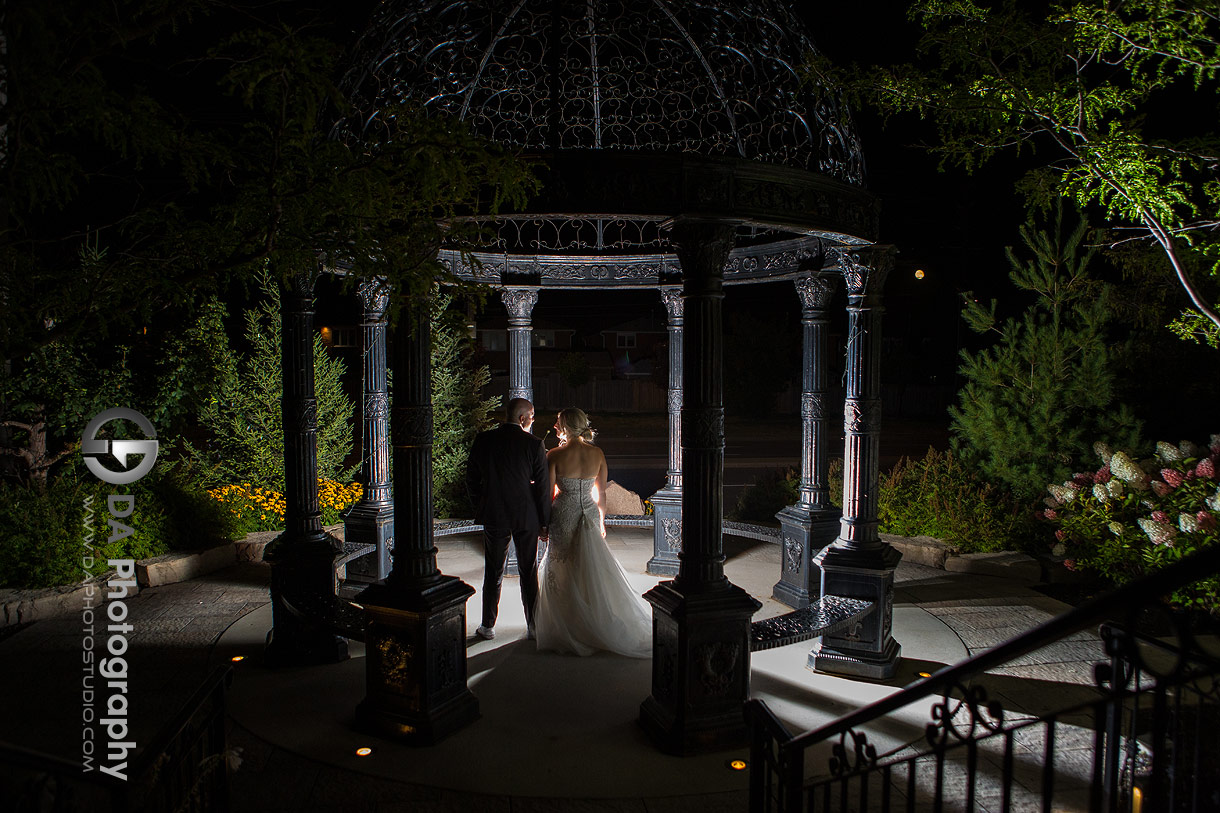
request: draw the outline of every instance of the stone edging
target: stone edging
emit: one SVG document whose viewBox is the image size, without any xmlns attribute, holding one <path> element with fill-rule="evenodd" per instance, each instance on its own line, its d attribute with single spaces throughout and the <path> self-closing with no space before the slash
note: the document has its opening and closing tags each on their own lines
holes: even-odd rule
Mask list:
<svg viewBox="0 0 1220 813">
<path fill-rule="evenodd" d="M 936 568 L 951 572 L 1004 577 L 1029 584 L 1064 582 L 1073 580 L 1075 575 L 1061 566 L 1058 561 L 1050 559 L 1040 559 L 1021 553 L 1010 551 L 987 553 L 961 553 L 951 544 L 928 536 L 906 537 L 888 534 L 880 534 L 881 538 L 902 553 L 904 561 Z"/>
<path fill-rule="evenodd" d="M 198 551 L 174 552 L 138 561 L 136 565 L 137 590 L 196 579 L 239 562 L 262 562 L 264 548 L 280 533 L 280 531 L 249 533 L 245 538 Z M 111 571 L 76 584 L 36 590 L 0 589 L 0 628 L 27 623 L 37 620 L 80 612 L 88 593 L 92 591 L 95 598 L 106 589 L 106 585 L 115 573 Z M 327 526 L 326 531 L 342 538 L 342 525 Z"/>
</svg>

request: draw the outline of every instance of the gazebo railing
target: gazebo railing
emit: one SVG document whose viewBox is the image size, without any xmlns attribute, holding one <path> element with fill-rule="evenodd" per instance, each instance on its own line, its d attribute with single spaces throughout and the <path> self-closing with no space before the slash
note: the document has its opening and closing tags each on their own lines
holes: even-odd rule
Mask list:
<svg viewBox="0 0 1220 813">
<path fill-rule="evenodd" d="M 1171 642 L 1134 632 L 1136 616 L 1145 608 L 1164 608 L 1157 598 L 1220 571 L 1220 548 L 1215 546 L 1059 616 L 1026 633 L 921 680 L 892 695 L 811 731 L 792 735 L 761 700 L 749 700 L 745 711 L 751 728 L 750 807 L 751 813 L 835 810 L 862 811 L 921 810 L 1069 810 L 1144 813 L 1155 811 L 1211 811 L 1220 807 L 1220 648 L 1192 635 L 1181 614 L 1165 612 L 1175 627 Z M 985 672 L 1085 629 L 1097 629 L 1110 661 L 1094 665 L 1095 699 L 1049 714 L 1017 717 L 988 695 L 984 682 L 975 680 Z M 906 706 L 937 698 L 922 741 L 879 755 L 866 730 Z M 808 780 L 808 754 L 818 747 L 830 756 L 825 772 Z"/>
</svg>

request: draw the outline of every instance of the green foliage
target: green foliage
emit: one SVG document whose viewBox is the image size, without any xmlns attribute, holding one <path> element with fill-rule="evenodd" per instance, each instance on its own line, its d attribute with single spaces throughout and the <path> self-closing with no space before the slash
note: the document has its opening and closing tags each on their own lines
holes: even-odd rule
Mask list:
<svg viewBox="0 0 1220 813">
<path fill-rule="evenodd" d="M 230 349 L 222 333 L 217 335 L 218 377 L 212 398 L 200 408 L 200 422 L 213 435 L 200 451 L 203 476 L 209 485 L 250 482 L 284 491 L 281 350 L 282 342 L 279 286 L 268 276 L 262 277 L 263 302 L 245 313 L 245 336 L 252 350 L 244 357 Z M 317 469 L 319 476 L 350 481 L 353 471 L 342 466 L 351 449 L 353 404 L 343 391 L 341 380 L 345 368 L 342 360 L 329 357 L 319 335 L 315 334 L 313 347 L 317 426 Z"/>
<path fill-rule="evenodd" d="M 925 31 L 918 46 L 922 64 L 835 72 L 824 64 L 814 66 L 878 107 L 886 115 L 914 112 L 932 121 L 940 134 L 933 151 L 970 169 L 996 155 L 1013 149 L 1041 156 L 1042 168 L 1024 184 L 1026 191 L 1069 198 L 1081 206 L 1096 205 L 1115 226 L 1133 226 L 1167 256 L 1176 282 L 1190 297 L 1191 307 L 1176 324 L 1178 331 L 1216 346 L 1220 323 L 1215 307 L 1220 288 L 1215 282 L 1218 272 L 1215 225 L 1220 217 L 1220 178 L 1214 157 L 1220 144 L 1216 125 L 1217 81 L 1220 76 L 1220 18 L 1208 4 L 1162 0 L 1081 1 L 1056 4 L 1045 17 L 1014 0 L 985 5 L 967 0 L 915 0 L 908 13 Z M 1192 277 L 1183 256 L 1194 245 L 1211 252 L 1210 283 Z M 1209 111 L 1190 119 L 1174 116 L 1175 129 L 1164 127 L 1164 118 L 1147 116 L 1156 103 Z"/>
<path fill-rule="evenodd" d="M 474 136 L 459 122 L 403 108 L 381 108 L 375 150 L 353 135 L 359 125 L 331 133 L 331 123 L 344 116 L 364 120 L 338 89 L 340 45 L 318 34 L 348 11 L 274 4 L 257 8 L 204 2 L 141 0 L 112 4 L 67 0 L 55 3 L 22 3 L 6 11 L 5 29 L 10 41 L 22 43 L 7 54 L 4 120 L 11 135 L 0 158 L 0 282 L 11 317 L 0 335 L 2 357 L 16 360 L 49 342 L 138 332 L 151 315 L 270 268 L 278 279 L 315 268 L 319 253 L 351 267 L 353 276 L 385 275 L 400 293 L 420 293 L 445 273 L 435 259 L 442 239 L 468 237 L 478 224 L 442 221 L 458 213 L 493 212 L 504 203 L 520 204 L 536 184 L 526 163 Z M 98 261 L 82 271 L 76 257 L 84 244 L 92 246 Z"/>
<path fill-rule="evenodd" d="M 0 485 L 0 520 L 7 529 L 5 543 L 0 549 L 0 587 L 35 589 L 71 584 L 106 571 L 108 558 L 146 559 L 173 550 L 195 550 L 227 540 L 234 529 L 219 505 L 181 471 L 160 462 L 151 473 L 126 490 L 109 486 L 88 475 L 69 470 L 50 479 L 45 488 L 34 485 L 10 484 Z M 125 490 L 134 496 L 131 518 L 118 520 L 132 529 L 127 535 L 121 526 L 111 526 L 106 497 Z M 91 563 L 83 557 L 93 555 Z"/>
<path fill-rule="evenodd" d="M 763 319 L 746 312 L 730 313 L 726 319 L 723 367 L 724 375 L 723 394 L 726 411 L 731 414 L 754 417 L 770 415 L 775 409 L 778 396 L 796 376 L 799 369 L 793 361 L 800 358 L 800 334 L 794 326 L 781 319 Z"/>
<path fill-rule="evenodd" d="M 953 447 L 968 465 L 977 467 L 983 476 L 1011 491 L 1020 500 L 1033 500 L 1048 480 L 1060 479 L 1086 457 L 1093 437 L 1125 444 L 1133 439 L 1138 426 L 1127 408 L 1113 402 L 1114 377 L 1106 331 L 1110 288 L 1091 277 L 1086 269 L 1094 253 L 1082 247 L 1088 226 L 1082 220 L 1070 235 L 1064 236 L 1061 207 L 1053 231 L 1037 230 L 1032 220 L 1020 232 L 1032 258 L 1023 261 L 1009 248 L 1010 278 L 1019 289 L 1037 296 L 1021 317 L 997 326 L 995 300 L 986 308 L 966 294 L 963 316 L 975 332 L 998 335 L 998 343 L 975 354 L 963 350 L 960 372 L 966 383 L 959 392 L 960 406 L 951 407 Z"/>
<path fill-rule="evenodd" d="M 1216 469 L 1220 456 L 1220 435 L 1212 435 L 1209 449 L 1186 441 L 1177 446 L 1165 442 L 1157 443 L 1157 456 L 1137 462 L 1132 455 L 1099 442 L 1094 447 L 1103 464 L 1096 472 L 1078 473 L 1061 485 L 1048 485 L 1047 509 L 1039 514 L 1056 527 L 1057 551 L 1063 553 L 1068 568 L 1095 572 L 1120 585 L 1162 568 L 1195 551 L 1220 543 L 1217 521 L 1220 511 L 1220 488 Z M 1173 594 L 1171 601 L 1220 615 L 1220 578 L 1212 574 Z"/>
<path fill-rule="evenodd" d="M 0 371 L 0 425 L 11 430 L 2 452 L 19 458 L 29 479 L 40 486 L 45 486 L 52 467 L 79 448 L 80 434 L 87 422 L 97 413 L 132 399 L 131 374 L 127 361 L 128 347 L 83 338 L 77 341 L 54 340 L 31 347 L 23 357 L 11 359 Z M 82 275 L 90 275 L 101 260 L 99 251 L 82 249 L 77 255 Z"/>
<path fill-rule="evenodd" d="M 589 382 L 592 376 L 588 362 L 583 353 L 575 352 L 570 352 L 563 355 L 559 360 L 557 367 L 560 377 L 566 385 L 572 388 L 577 388 Z"/>
<path fill-rule="evenodd" d="M 11 484 L 0 486 L 0 519 L 6 529 L 5 544 L 0 547 L 0 587 L 33 589 L 73 583 L 105 570 L 104 553 L 99 553 L 91 570 L 84 570 L 82 561 L 84 530 L 84 500 L 91 500 L 95 512 L 105 514 L 105 495 L 99 484 L 69 476 L 52 479 L 45 488 L 29 485 Z M 94 522 L 95 545 L 103 552 L 106 530 L 98 530 Z"/>
<path fill-rule="evenodd" d="M 775 522 L 775 513 L 799 501 L 800 474 L 792 469 L 777 469 L 759 477 L 754 484 L 743 490 L 734 508 L 729 515 L 732 520 L 752 522 Z"/>
<path fill-rule="evenodd" d="M 929 536 L 955 544 L 964 552 L 986 552 L 1010 549 L 1026 535 L 1027 512 L 1015 502 L 951 452 L 939 452 L 930 447 L 922 460 L 914 461 L 905 457 L 879 481 L 878 518 L 883 532 L 904 536 Z"/>
<path fill-rule="evenodd" d="M 453 297 L 441 294 L 432 305 L 431 377 L 434 421 L 433 472 L 434 513 L 438 517 L 470 516 L 472 512 L 465 486 L 466 465 L 475 435 L 493 425 L 492 413 L 499 408 L 499 398 L 482 398 L 480 392 L 491 380 L 487 366 L 473 367 L 470 363 L 470 341 L 449 307 Z"/>
<path fill-rule="evenodd" d="M 218 384 L 231 372 L 229 350 L 224 321 L 227 314 L 225 307 L 214 297 L 206 297 L 200 305 L 194 320 L 183 329 L 170 331 L 159 351 L 155 364 L 155 389 L 147 414 L 162 436 L 173 436 L 197 421 L 200 407 L 215 399 Z"/>
</svg>

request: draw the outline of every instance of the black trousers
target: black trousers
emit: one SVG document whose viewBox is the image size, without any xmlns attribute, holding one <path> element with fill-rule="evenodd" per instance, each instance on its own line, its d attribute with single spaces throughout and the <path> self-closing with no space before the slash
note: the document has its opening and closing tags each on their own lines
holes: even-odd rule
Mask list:
<svg viewBox="0 0 1220 813">
<path fill-rule="evenodd" d="M 538 545 L 538 530 L 516 530 L 484 527 L 485 573 L 483 589 L 482 627 L 493 628 L 496 622 L 510 539 L 515 545 L 519 573 L 521 594 L 528 626 L 533 626 L 533 613 L 538 591 L 536 562 Z"/>
</svg>

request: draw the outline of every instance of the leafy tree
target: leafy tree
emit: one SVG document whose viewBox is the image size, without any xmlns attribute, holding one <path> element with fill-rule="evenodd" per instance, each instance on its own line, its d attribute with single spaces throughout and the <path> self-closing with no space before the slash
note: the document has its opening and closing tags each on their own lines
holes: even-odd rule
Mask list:
<svg viewBox="0 0 1220 813">
<path fill-rule="evenodd" d="M 727 314 L 723 365 L 724 371 L 724 400 L 726 411 L 734 415 L 764 416 L 773 413 L 779 395 L 797 375 L 799 368 L 793 361 L 801 358 L 799 332 L 783 320 L 763 319 L 744 311 Z"/>
<path fill-rule="evenodd" d="M 204 477 L 213 485 L 249 482 L 284 492 L 282 404 L 283 380 L 281 365 L 282 340 L 279 287 L 266 275 L 261 286 L 264 298 L 261 304 L 245 313 L 245 336 L 252 350 L 244 357 L 231 350 L 223 333 L 217 337 L 221 361 L 214 393 L 200 409 L 200 422 L 212 435 L 200 451 L 207 473 Z M 350 480 L 353 471 L 342 466 L 352 447 L 352 419 L 354 405 L 344 392 L 341 383 L 344 367 L 342 360 L 328 356 L 319 334 L 314 334 L 315 393 L 317 401 L 317 459 L 319 476 L 344 481 Z"/>
<path fill-rule="evenodd" d="M 940 139 L 931 149 L 969 169 L 1009 149 L 1039 155 L 1041 166 L 1026 178 L 1023 189 L 1044 199 L 1057 195 L 1100 208 L 1115 227 L 1125 227 L 1127 239 L 1142 236 L 1157 245 L 1191 304 L 1170 326 L 1181 336 L 1220 347 L 1220 318 L 1216 306 L 1220 268 L 1220 185 L 1216 107 L 1220 51 L 1220 18 L 1214 4 L 1180 0 L 1086 0 L 1057 3 L 1044 16 L 1013 0 L 988 5 L 967 0 L 915 0 L 908 15 L 925 29 L 919 45 L 922 64 L 835 73 L 838 79 L 887 115 L 913 111 L 933 121 Z M 1178 132 L 1165 124 L 1166 117 L 1151 115 L 1158 105 L 1177 111 L 1188 108 L 1200 111 L 1192 129 Z M 1205 274 L 1191 273 L 1191 252 L 1205 262 Z M 1188 117 L 1174 115 L 1173 125 L 1181 125 Z M 832 73 L 823 63 L 813 70 Z"/>
<path fill-rule="evenodd" d="M 280 279 L 316 267 L 320 255 L 353 271 L 387 276 L 401 295 L 423 295 L 443 272 L 435 253 L 447 233 L 457 239 L 477 226 L 465 222 L 441 223 L 460 211 L 493 210 L 506 201 L 520 202 L 534 184 L 524 163 L 470 134 L 459 121 L 424 117 L 417 110 L 384 110 L 385 136 L 377 146 L 331 136 L 334 122 L 354 113 L 336 81 L 343 48 L 325 35 L 325 14 L 290 3 L 238 8 L 213 0 L 124 0 L 111 4 L 66 0 L 55 3 L 8 3 L 3 14 L 9 47 L 1 61 L 8 94 L 0 110 L 0 303 L 15 316 L 0 327 L 0 356 L 18 362 L 37 346 L 85 335 L 113 337 L 144 324 L 157 311 L 191 301 L 195 294 L 220 291 L 232 278 L 253 282 L 267 266 Z M 83 274 L 76 257 L 86 240 L 100 248 L 101 261 Z"/>
<path fill-rule="evenodd" d="M 470 448 L 477 433 L 493 425 L 492 413 L 499 408 L 499 398 L 482 398 L 480 392 L 491 380 L 487 366 L 473 367 L 470 363 L 470 339 L 463 331 L 457 314 L 449 309 L 452 295 L 442 293 L 435 301 L 432 308 L 431 380 L 434 417 L 433 479 L 434 512 L 437 517 L 470 516 L 471 510 L 465 486 L 465 473 Z"/>
<path fill-rule="evenodd" d="M 1092 443 L 1099 438 L 1122 445 L 1135 443 L 1138 425 L 1126 407 L 1115 403 L 1111 351 L 1105 328 L 1110 315 L 1110 286 L 1091 277 L 1087 269 L 1096 249 L 1083 247 L 1088 230 L 1083 219 L 1070 234 L 1065 234 L 1060 207 L 1052 230 L 1038 229 L 1032 220 L 1019 231 L 1031 257 L 1023 260 L 1010 248 L 1006 249 L 1014 286 L 1037 297 L 1021 316 L 999 323 L 995 299 L 986 308 L 966 293 L 963 316 L 973 331 L 997 337 L 996 344 L 975 354 L 963 350 L 960 372 L 966 383 L 959 392 L 960 406 L 950 408 L 953 447 L 967 463 L 977 466 L 988 479 L 1003 484 L 1021 500 L 1034 499 L 1048 483 L 1062 480 L 1089 456 Z"/>
<path fill-rule="evenodd" d="M 128 347 L 103 347 L 96 341 L 76 341 L 56 340 L 35 348 L 22 360 L 7 362 L 0 379 L 0 454 L 18 461 L 14 474 L 30 481 L 37 490 L 45 490 L 52 467 L 79 449 L 81 430 L 94 415 L 131 397 L 131 374 L 127 361 Z M 86 275 L 100 258 L 98 251 L 82 249 L 79 262 Z"/>
<path fill-rule="evenodd" d="M 63 391 L 99 394 L 115 348 L 130 345 L 155 315 L 227 288 L 232 280 L 250 286 L 267 268 L 279 280 L 316 267 L 320 257 L 351 270 L 350 281 L 367 272 L 387 276 L 402 298 L 427 296 L 441 269 L 435 256 L 445 234 L 457 239 L 476 226 L 464 221 L 442 225 L 451 215 L 521 202 L 534 183 L 524 163 L 473 136 L 456 121 L 424 118 L 417 110 L 385 110 L 382 144 L 332 137 L 332 123 L 353 112 L 335 80 L 343 48 L 324 34 L 326 17 L 293 3 L 239 8 L 213 0 L 122 0 L 110 4 L 65 0 L 53 3 L 8 3 L 2 8 L 5 48 L 0 49 L 0 253 L 0 351 L 5 391 L 0 420 L 8 423 L 4 445 L 38 478 L 63 455 L 93 408 L 82 402 L 49 409 Z M 201 383 L 184 368 L 161 364 L 160 381 L 182 397 L 155 406 L 165 420 L 186 421 L 185 404 Z"/>
</svg>

